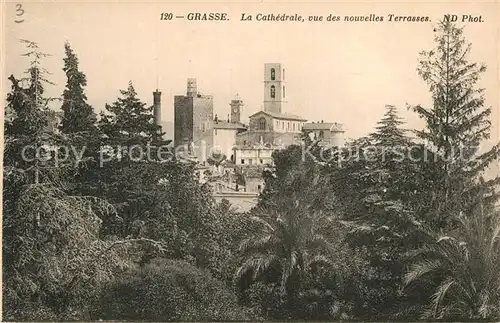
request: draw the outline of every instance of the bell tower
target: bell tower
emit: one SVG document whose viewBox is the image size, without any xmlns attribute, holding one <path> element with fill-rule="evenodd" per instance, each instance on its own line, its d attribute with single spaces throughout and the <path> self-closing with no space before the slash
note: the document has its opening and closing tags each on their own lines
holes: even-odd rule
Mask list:
<svg viewBox="0 0 500 323">
<path fill-rule="evenodd" d="M 243 102 L 239 96 L 237 93 L 235 97 L 231 102 L 230 106 L 231 108 L 231 115 L 230 119 L 231 123 L 240 123 L 241 121 L 241 112 L 243 105 L 244 107 Z"/>
<path fill-rule="evenodd" d="M 266 63 L 264 67 L 264 111 L 279 113 L 283 112 L 286 104 L 285 71 L 283 67 L 280 63 Z"/>
</svg>

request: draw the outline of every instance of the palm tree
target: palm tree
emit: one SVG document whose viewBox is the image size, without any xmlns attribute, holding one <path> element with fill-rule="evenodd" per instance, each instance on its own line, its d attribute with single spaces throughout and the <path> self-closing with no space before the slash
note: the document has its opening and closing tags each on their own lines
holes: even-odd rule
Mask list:
<svg viewBox="0 0 500 323">
<path fill-rule="evenodd" d="M 240 279 L 247 274 L 251 274 L 252 281 L 261 280 L 273 281 L 278 284 L 282 295 L 287 297 L 289 306 L 293 306 L 300 284 L 301 275 L 319 266 L 331 264 L 326 256 L 330 248 L 329 243 L 320 232 L 327 227 L 323 221 L 330 221 L 329 217 L 312 213 L 310 207 L 295 200 L 289 207 L 261 209 L 258 213 L 250 218 L 256 226 L 252 233 L 240 243 L 239 250 L 248 257 L 236 271 L 235 278 Z"/>
<path fill-rule="evenodd" d="M 417 259 L 410 267 L 403 279 L 406 286 L 416 283 L 432 284 L 434 292 L 426 309 L 423 314 L 423 318 L 454 319 L 500 319 L 500 214 L 496 212 L 486 212 L 481 204 L 478 209 L 469 216 L 460 215 L 457 220 L 458 224 L 456 231 L 449 235 L 434 235 L 434 243 L 426 245 L 412 255 Z"/>
</svg>

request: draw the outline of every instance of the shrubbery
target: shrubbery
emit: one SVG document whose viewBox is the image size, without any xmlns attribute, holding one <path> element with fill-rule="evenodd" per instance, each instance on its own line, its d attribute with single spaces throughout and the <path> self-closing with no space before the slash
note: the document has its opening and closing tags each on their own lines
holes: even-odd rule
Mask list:
<svg viewBox="0 0 500 323">
<path fill-rule="evenodd" d="M 93 319 L 120 320 L 186 321 L 250 320 L 255 318 L 248 310 L 238 305 L 236 296 L 228 286 L 215 278 L 208 272 L 183 261 L 166 260 L 156 260 L 142 268 L 138 268 L 106 286 L 95 311 L 92 313 Z"/>
</svg>

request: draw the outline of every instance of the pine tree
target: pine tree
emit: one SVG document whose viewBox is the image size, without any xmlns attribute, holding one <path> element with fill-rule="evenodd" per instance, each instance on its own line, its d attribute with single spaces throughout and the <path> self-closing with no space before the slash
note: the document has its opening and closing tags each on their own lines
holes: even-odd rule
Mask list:
<svg viewBox="0 0 500 323">
<path fill-rule="evenodd" d="M 18 175 L 16 182 L 22 180 L 27 183 L 40 183 L 44 174 L 47 175 L 45 162 L 42 146 L 52 146 L 57 139 L 50 125 L 54 116 L 48 105 L 55 99 L 44 96 L 46 84 L 54 84 L 46 78 L 49 73 L 41 66 L 41 60 L 49 55 L 40 51 L 38 45 L 34 42 L 23 40 L 29 51 L 22 55 L 30 58 L 30 67 L 26 70 L 27 77 L 16 79 L 12 74 L 9 78 L 12 84 L 11 92 L 7 96 L 7 110 L 12 112 L 12 120 L 6 124 L 5 135 L 5 141 L 4 164 L 7 168 L 6 177 Z"/>
<path fill-rule="evenodd" d="M 395 147 L 402 144 L 408 141 L 405 135 L 405 130 L 400 127 L 404 124 L 403 119 L 398 115 L 397 108 L 392 105 L 386 105 L 386 111 L 382 119 L 378 122 L 376 127 L 376 131 L 370 135 L 378 144 L 382 144 L 391 147 Z"/>
<path fill-rule="evenodd" d="M 78 66 L 79 62 L 77 57 L 69 43 L 65 43 L 65 50 L 66 56 L 64 59 L 64 66 L 63 70 L 66 74 L 67 80 L 66 88 L 63 94 L 63 99 L 62 110 L 64 112 L 60 129 L 64 133 L 82 133 L 89 135 L 95 132 L 96 128 L 95 124 L 97 120 L 96 116 L 92 108 L 87 102 L 87 98 L 84 92 L 84 89 L 87 84 L 86 76 L 83 72 L 79 71 Z"/>
<path fill-rule="evenodd" d="M 426 122 L 426 129 L 415 133 L 423 140 L 436 159 L 427 160 L 422 171 L 431 173 L 436 183 L 428 210 L 436 219 L 438 225 L 446 225 L 448 217 L 456 215 L 461 211 L 469 212 L 463 208 L 471 208 L 478 199 L 478 180 L 485 168 L 499 156 L 499 144 L 485 152 L 480 152 L 479 145 L 490 136 L 490 123 L 491 108 L 484 106 L 484 89 L 477 88 L 477 83 L 481 75 L 486 69 L 485 64 L 470 63 L 467 59 L 471 49 L 471 44 L 466 43 L 462 29 L 445 19 L 436 28 L 435 49 L 422 52 L 418 72 L 421 77 L 429 86 L 433 102 L 432 107 L 415 106 L 411 108 Z M 487 202 L 491 205 L 497 198 L 493 193 L 493 187 L 500 182 L 498 178 L 481 184 L 489 187 Z"/>
<path fill-rule="evenodd" d="M 127 90 L 119 90 L 122 96 L 110 105 L 106 104 L 106 109 L 108 113 L 101 113 L 100 128 L 113 144 L 129 145 L 136 144 L 145 144 L 157 138 L 158 128 L 153 122 L 153 115 L 152 113 L 153 107 L 148 107 L 139 99 L 131 81 L 130 80 Z"/>
<path fill-rule="evenodd" d="M 419 246 L 420 240 L 419 224 L 412 206 L 417 188 L 414 183 L 417 167 L 409 157 L 413 144 L 403 128 L 404 123 L 394 106 L 387 105 L 385 114 L 378 123 L 375 132 L 355 142 L 349 148 L 350 156 L 339 170 L 332 173 L 333 189 L 341 204 L 345 205 L 343 213 L 344 223 L 350 230 L 350 243 L 352 247 L 367 249 L 373 274 L 360 284 L 370 286 L 366 296 L 368 305 L 358 310 L 369 317 L 388 318 L 403 301 L 397 293 L 397 288 L 403 274 L 404 262 L 401 256 L 410 249 Z"/>
</svg>

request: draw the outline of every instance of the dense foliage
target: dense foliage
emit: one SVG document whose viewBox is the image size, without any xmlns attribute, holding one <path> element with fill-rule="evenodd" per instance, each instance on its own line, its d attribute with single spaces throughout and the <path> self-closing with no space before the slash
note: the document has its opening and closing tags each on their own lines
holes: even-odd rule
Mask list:
<svg viewBox="0 0 500 323">
<path fill-rule="evenodd" d="M 201 321 L 209 319 L 215 321 L 241 321 L 255 318 L 248 310 L 238 305 L 236 296 L 227 285 L 213 277 L 207 272 L 185 262 L 168 260 L 154 262 L 139 270 L 135 270 L 126 274 L 122 279 L 112 282 L 103 295 L 95 311 L 96 319 L 144 320 L 161 321 Z"/>
<path fill-rule="evenodd" d="M 424 121 L 424 129 L 407 129 L 396 108 L 388 105 L 373 133 L 338 147 L 326 147 L 304 131 L 302 144 L 273 152 L 274 168 L 264 171 L 265 186 L 256 207 L 246 214 L 235 213 L 228 201 L 215 202 L 209 182 L 201 183 L 194 163 L 175 157 L 165 146 L 161 128 L 153 124 L 153 109 L 140 100 L 131 81 L 98 117 L 86 100 L 86 76 L 79 68 L 77 55 L 67 42 L 63 67 L 68 81 L 61 99 L 45 97 L 45 88 L 51 84 L 42 62 L 45 56 L 34 42 L 26 41 L 29 66 L 25 77 L 10 76 L 11 87 L 6 104 L 3 192 L 3 320 L 150 320 L 155 321 L 274 320 L 406 320 L 429 319 L 460 320 L 500 320 L 500 214 L 495 208 L 498 179 L 482 179 L 485 168 L 498 158 L 498 144 L 486 152 L 477 147 L 489 137 L 491 109 L 484 107 L 484 90 L 475 87 L 485 67 L 466 61 L 470 50 L 460 28 L 444 20 L 436 30 L 436 49 L 423 52 L 417 71 L 430 88 L 432 107 L 414 106 L 409 108 Z M 213 154 L 208 164 L 219 169 L 227 163 L 224 154 Z M 62 108 L 60 125 L 53 107 Z"/>
</svg>

